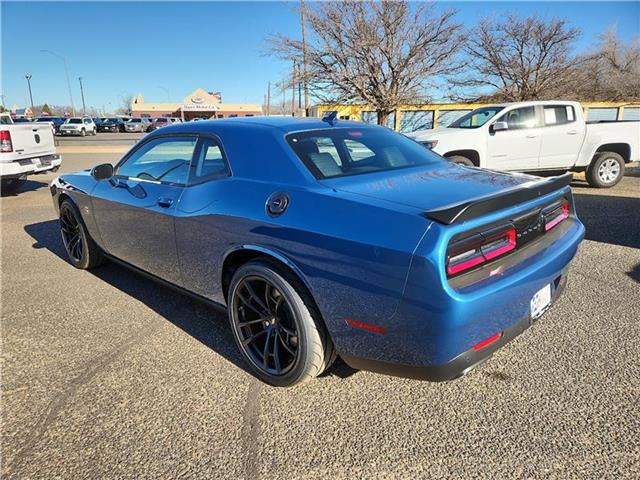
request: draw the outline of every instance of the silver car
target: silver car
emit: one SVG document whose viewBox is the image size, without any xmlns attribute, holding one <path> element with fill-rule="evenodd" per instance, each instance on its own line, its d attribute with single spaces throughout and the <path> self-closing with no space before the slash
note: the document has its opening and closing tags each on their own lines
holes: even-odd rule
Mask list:
<svg viewBox="0 0 640 480">
<path fill-rule="evenodd" d="M 145 118 L 132 118 L 125 122 L 125 132 L 146 132 L 148 127 L 150 124 L 149 119 Z"/>
</svg>

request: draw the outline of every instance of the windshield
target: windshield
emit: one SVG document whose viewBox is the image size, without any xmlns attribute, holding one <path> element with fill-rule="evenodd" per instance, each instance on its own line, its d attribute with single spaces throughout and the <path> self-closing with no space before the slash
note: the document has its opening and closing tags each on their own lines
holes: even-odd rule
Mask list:
<svg viewBox="0 0 640 480">
<path fill-rule="evenodd" d="M 157 122 L 162 123 L 167 123 L 169 120 L 166 118 L 159 118 L 155 121 Z"/>
<path fill-rule="evenodd" d="M 82 120 L 78 118 L 71 118 L 66 121 L 67 124 L 81 124 L 82 122 Z"/>
<path fill-rule="evenodd" d="M 129 123 L 141 123 L 141 119 L 137 118 L 136 118 L 129 120 Z"/>
<path fill-rule="evenodd" d="M 449 125 L 447 128 L 467 128 L 469 129 L 478 128 L 483 125 L 503 109 L 503 106 L 491 106 L 477 109 L 470 112 L 460 118 Z"/>
<path fill-rule="evenodd" d="M 104 123 L 117 123 L 119 119 L 117 118 L 108 118 L 104 120 Z"/>
<path fill-rule="evenodd" d="M 334 128 L 288 134 L 286 139 L 295 153 L 316 178 L 323 179 L 340 177 L 405 168 L 442 162 L 441 158 L 411 139 L 386 129 L 370 128 Z"/>
</svg>

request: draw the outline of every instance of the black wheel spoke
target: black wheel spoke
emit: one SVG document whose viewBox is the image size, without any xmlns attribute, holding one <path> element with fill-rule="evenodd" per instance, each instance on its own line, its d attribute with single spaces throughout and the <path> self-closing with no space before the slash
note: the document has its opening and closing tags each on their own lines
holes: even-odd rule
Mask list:
<svg viewBox="0 0 640 480">
<path fill-rule="evenodd" d="M 244 321 L 238 322 L 239 327 L 247 327 L 247 326 L 259 323 L 266 322 L 270 321 L 272 319 L 269 317 L 262 317 L 257 319 Z"/>
<path fill-rule="evenodd" d="M 239 292 L 238 295 L 243 304 L 255 313 L 261 317 L 263 317 L 269 313 L 268 311 L 261 311 L 258 309 L 252 304 L 250 299 L 246 298 L 243 294 Z"/>
<path fill-rule="evenodd" d="M 246 346 L 252 343 L 263 334 L 267 333 L 267 330 L 262 330 L 257 333 L 247 338 L 243 339 L 242 343 Z"/>
<path fill-rule="evenodd" d="M 268 369 L 268 359 L 270 354 L 269 353 L 269 347 L 272 333 L 272 329 L 271 328 L 267 328 L 266 333 L 267 331 L 267 338 L 266 338 L 263 350 L 263 367 L 264 369 Z"/>
<path fill-rule="evenodd" d="M 279 338 L 280 342 L 283 346 L 291 355 L 295 355 L 295 352 L 293 348 L 287 343 L 286 339 L 279 335 Z"/>
<path fill-rule="evenodd" d="M 264 304 L 262 300 L 252 287 L 249 281 L 248 280 L 245 284 L 246 289 L 248 292 L 250 296 L 251 300 L 252 300 L 261 308 L 262 308 L 265 313 L 268 314 L 270 313 L 268 306 Z"/>
<path fill-rule="evenodd" d="M 274 344 L 273 348 L 274 352 L 274 363 L 277 374 L 278 373 L 282 370 L 281 366 L 280 357 L 280 348 L 279 346 L 281 342 L 280 339 L 280 335 L 278 331 L 274 336 Z"/>
</svg>

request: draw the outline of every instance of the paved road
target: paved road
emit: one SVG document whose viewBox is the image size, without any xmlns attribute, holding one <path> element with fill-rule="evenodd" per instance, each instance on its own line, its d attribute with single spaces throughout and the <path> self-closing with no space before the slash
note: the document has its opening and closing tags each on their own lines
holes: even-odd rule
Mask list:
<svg viewBox="0 0 640 480">
<path fill-rule="evenodd" d="M 227 329 L 226 319 L 215 311 L 111 264 L 91 273 L 74 269 L 66 262 L 46 184 L 53 176 L 35 177 L 19 195 L 2 198 L 2 470 L 4 478 L 127 479 L 156 478 L 513 478 L 636 478 L 640 469 L 640 322 L 640 178 L 629 177 L 613 190 L 595 190 L 575 183 L 577 207 L 587 227 L 587 237 L 573 265 L 566 294 L 552 311 L 476 371 L 455 382 L 436 384 L 352 371 L 340 365 L 327 375 L 303 387 L 285 390 L 264 386 L 247 373 Z M 114 159 L 115 155 L 65 155 L 64 171 Z"/>
</svg>

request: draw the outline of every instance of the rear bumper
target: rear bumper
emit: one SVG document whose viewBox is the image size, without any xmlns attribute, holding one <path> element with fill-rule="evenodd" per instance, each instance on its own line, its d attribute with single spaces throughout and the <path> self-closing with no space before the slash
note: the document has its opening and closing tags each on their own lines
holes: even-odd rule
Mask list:
<svg viewBox="0 0 640 480">
<path fill-rule="evenodd" d="M 46 155 L 35 157 L 22 159 L 11 162 L 4 163 L 0 163 L 0 177 L 4 179 L 18 178 L 34 174 L 42 173 L 56 169 L 62 164 L 62 156 L 55 154 L 57 155 Z"/>
<path fill-rule="evenodd" d="M 494 352 L 501 348 L 530 327 L 534 323 L 538 321 L 540 317 L 534 320 L 527 316 L 503 331 L 500 339 L 479 350 L 470 349 L 460 354 L 451 360 L 442 364 L 423 366 L 400 364 L 392 363 L 357 357 L 342 353 L 341 357 L 351 368 L 368 371 L 407 378 L 432 381 L 446 381 L 455 379 L 466 374 L 489 359 Z M 567 278 L 565 273 L 559 277 L 553 296 L 551 306 L 555 303 L 562 294 L 566 286 Z"/>
</svg>

